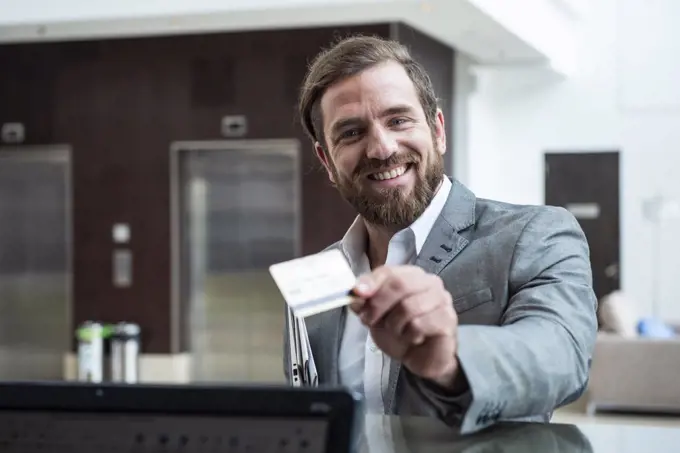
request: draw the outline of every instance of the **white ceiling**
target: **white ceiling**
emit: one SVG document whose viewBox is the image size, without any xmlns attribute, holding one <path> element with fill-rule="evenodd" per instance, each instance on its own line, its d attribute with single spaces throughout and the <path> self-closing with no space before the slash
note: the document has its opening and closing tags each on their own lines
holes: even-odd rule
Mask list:
<svg viewBox="0 0 680 453">
<path fill-rule="evenodd" d="M 354 24 L 398 21 L 406 23 L 468 55 L 481 64 L 511 64 L 548 61 L 551 57 L 518 37 L 470 0 L 198 0 L 192 2 L 185 0 L 118 0 L 114 2 L 101 0 L 0 0 L 0 42 L 44 41 L 230 31 Z"/>
</svg>

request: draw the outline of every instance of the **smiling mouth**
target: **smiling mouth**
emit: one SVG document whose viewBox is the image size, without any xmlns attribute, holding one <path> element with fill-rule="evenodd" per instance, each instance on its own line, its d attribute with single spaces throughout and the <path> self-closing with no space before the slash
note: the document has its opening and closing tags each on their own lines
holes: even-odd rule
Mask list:
<svg viewBox="0 0 680 453">
<path fill-rule="evenodd" d="M 387 171 L 378 172 L 367 175 L 369 179 L 379 181 L 384 181 L 397 178 L 402 175 L 411 168 L 411 164 L 405 164 Z"/>
</svg>

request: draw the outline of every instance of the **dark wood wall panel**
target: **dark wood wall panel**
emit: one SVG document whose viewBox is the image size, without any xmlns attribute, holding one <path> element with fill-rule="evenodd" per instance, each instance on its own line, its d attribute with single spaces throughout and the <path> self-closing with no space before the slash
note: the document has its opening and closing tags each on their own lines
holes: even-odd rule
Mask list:
<svg viewBox="0 0 680 453">
<path fill-rule="evenodd" d="M 332 188 L 314 156 L 312 145 L 303 135 L 295 113 L 298 88 L 306 69 L 306 63 L 337 36 L 357 32 L 388 37 L 392 28 L 388 23 L 370 26 L 269 31 L 54 43 L 0 45 L 0 123 L 17 120 L 26 124 L 27 144 L 67 143 L 73 148 L 74 246 L 74 324 L 91 318 L 106 321 L 130 320 L 140 323 L 144 331 L 143 350 L 150 353 L 181 352 L 171 350 L 170 293 L 170 144 L 177 140 L 220 140 L 220 118 L 235 113 L 248 116 L 248 139 L 297 138 L 302 142 L 303 206 L 303 253 L 313 253 L 341 238 L 355 215 Z M 134 263 L 133 286 L 127 289 L 115 289 L 111 281 L 112 225 L 117 222 L 130 223 Z M 400 25 L 398 39 L 404 38 L 418 56 L 426 59 L 426 67 L 444 71 L 436 76 L 441 97 L 450 98 L 452 67 L 437 63 L 436 58 L 453 59 L 436 44 L 436 53 L 428 54 L 428 39 Z"/>
<path fill-rule="evenodd" d="M 58 69 L 58 55 L 50 48 L 43 46 L 12 46 L 4 49 L 0 46 L 0 118 L 3 122 L 20 122 L 30 127 L 27 143 L 32 144 L 48 141 L 52 138 L 55 86 L 55 79 Z"/>
</svg>

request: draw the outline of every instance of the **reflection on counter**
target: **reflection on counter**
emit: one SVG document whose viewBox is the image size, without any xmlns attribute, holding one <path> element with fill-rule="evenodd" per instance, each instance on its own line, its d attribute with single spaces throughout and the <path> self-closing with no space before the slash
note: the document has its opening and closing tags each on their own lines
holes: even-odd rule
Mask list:
<svg viewBox="0 0 680 453">
<path fill-rule="evenodd" d="M 362 431 L 357 438 L 356 453 L 480 453 L 484 452 L 505 453 L 587 453 L 614 452 L 614 450 L 594 450 L 588 437 L 576 425 L 529 423 L 506 423 L 489 428 L 475 434 L 462 436 L 454 429 L 437 420 L 426 418 L 408 418 L 366 415 Z M 675 434 L 680 440 L 680 430 Z"/>
</svg>

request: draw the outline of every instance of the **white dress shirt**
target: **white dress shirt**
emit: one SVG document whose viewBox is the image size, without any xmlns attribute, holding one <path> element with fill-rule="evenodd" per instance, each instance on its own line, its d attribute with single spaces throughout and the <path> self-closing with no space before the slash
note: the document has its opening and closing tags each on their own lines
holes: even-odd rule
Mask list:
<svg viewBox="0 0 680 453">
<path fill-rule="evenodd" d="M 341 384 L 364 396 L 366 412 L 385 414 L 384 399 L 389 378 L 390 360 L 374 343 L 367 328 L 351 310 L 347 310 L 346 320 L 339 355 L 339 368 Z M 434 224 L 445 204 L 452 186 L 451 181 L 445 176 L 434 198 L 424 212 L 411 226 L 396 233 L 389 242 L 386 265 L 405 265 L 414 264 Z M 341 241 L 342 249 L 357 277 L 371 271 L 366 249 L 367 233 L 363 219 L 357 217 Z"/>
</svg>

